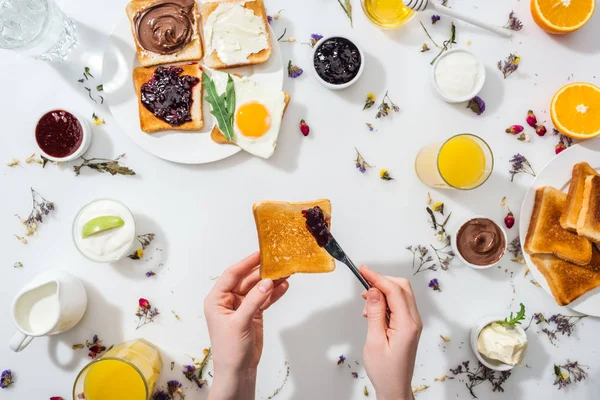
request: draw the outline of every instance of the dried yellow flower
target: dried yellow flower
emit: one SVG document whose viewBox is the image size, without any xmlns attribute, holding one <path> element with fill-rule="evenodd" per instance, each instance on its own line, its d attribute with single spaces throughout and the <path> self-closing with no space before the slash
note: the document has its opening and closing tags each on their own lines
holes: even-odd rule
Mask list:
<svg viewBox="0 0 600 400">
<path fill-rule="evenodd" d="M 25 237 L 21 237 L 17 235 L 14 235 L 17 239 L 18 240 L 22 243 L 24 244 L 28 244 L 28 242 L 26 238 Z"/>
<path fill-rule="evenodd" d="M 442 382 L 446 381 L 447 377 L 445 374 L 444 376 L 438 377 L 433 380 L 436 381 Z"/>
<path fill-rule="evenodd" d="M 426 385 L 421 385 L 423 386 L 416 387 L 412 387 L 412 390 L 413 394 L 416 393 L 424 391 L 428 389 L 430 387 Z"/>
<path fill-rule="evenodd" d="M 138 248 L 136 252 L 136 254 L 138 258 L 142 258 L 143 256 L 143 250 L 142 248 Z"/>
<path fill-rule="evenodd" d="M 452 340 L 448 337 L 446 337 L 440 334 L 440 338 L 445 342 L 447 343 L 451 341 Z"/>
<path fill-rule="evenodd" d="M 7 166 L 10 167 L 18 166 L 20 163 L 20 161 L 18 159 L 14 158 L 9 162 L 8 161 Z"/>
</svg>

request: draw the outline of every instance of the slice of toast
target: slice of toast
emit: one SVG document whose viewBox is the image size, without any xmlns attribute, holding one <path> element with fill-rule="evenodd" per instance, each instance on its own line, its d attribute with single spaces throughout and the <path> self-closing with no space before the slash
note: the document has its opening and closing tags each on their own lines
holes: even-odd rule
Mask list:
<svg viewBox="0 0 600 400">
<path fill-rule="evenodd" d="M 266 12 L 263 0 L 219 0 L 215 1 L 208 1 L 203 3 L 200 11 L 202 19 L 204 38 L 204 64 L 213 69 L 218 69 L 238 67 L 248 65 L 254 65 L 264 63 L 270 58 L 272 51 L 272 40 Z M 213 30 L 209 18 L 212 13 L 218 8 L 220 4 L 236 4 L 251 11 L 262 20 L 261 26 L 264 30 L 264 34 L 266 35 L 267 47 L 255 53 L 250 54 L 243 62 L 225 62 L 219 56 L 216 49 L 214 49 L 212 44 L 213 36 Z"/>
<path fill-rule="evenodd" d="M 577 225 L 577 233 L 582 236 L 596 243 L 600 243 L 600 176 L 596 175 L 586 177 L 582 205 Z"/>
<path fill-rule="evenodd" d="M 319 273 L 332 272 L 335 268 L 335 261 L 326 251 L 318 245 L 315 239 L 306 227 L 306 220 L 302 214 L 303 210 L 317 206 L 321 207 L 329 224 L 331 219 L 331 204 L 329 200 L 321 199 L 314 201 L 293 203 L 273 201 L 266 201 L 255 203 L 253 207 L 253 212 L 258 234 L 261 262 L 261 279 L 270 278 L 274 280 L 286 277 L 296 273 Z"/>
<path fill-rule="evenodd" d="M 131 0 L 126 7 L 126 11 L 129 19 L 139 61 L 141 65 L 146 67 L 163 64 L 190 61 L 198 61 L 202 59 L 203 55 L 203 48 L 201 36 L 199 32 L 199 24 L 200 20 L 198 4 L 194 2 L 194 8 L 193 12 L 194 18 L 192 25 L 193 30 L 191 40 L 181 49 L 175 53 L 171 54 L 160 54 L 143 48 L 139 42 L 136 33 L 134 21 L 136 14 L 157 3 L 164 2 L 164 0 Z"/>
<path fill-rule="evenodd" d="M 600 286 L 600 251 L 594 248 L 591 262 L 585 266 L 580 266 L 567 262 L 552 255 L 539 254 L 535 254 L 531 256 L 532 261 L 546 279 L 557 304 L 564 306 L 569 304 L 584 294 Z"/>
<path fill-rule="evenodd" d="M 599 175 L 586 161 L 575 165 L 572 171 L 572 177 L 568 193 L 566 206 L 561 215 L 560 222 L 561 226 L 565 229 L 575 232 L 577 231 L 577 225 L 582 207 L 583 195 L 586 178 L 590 176 L 597 176 Z"/>
<path fill-rule="evenodd" d="M 202 70 L 200 65 L 195 63 L 174 66 L 184 69 L 181 75 L 188 75 L 196 77 L 200 80 L 192 89 L 192 101 L 190 113 L 193 121 L 186 122 L 178 126 L 173 126 L 156 116 L 144 106 L 141 100 L 141 86 L 151 80 L 155 70 L 160 67 L 147 68 L 141 67 L 135 68 L 133 72 L 133 78 L 138 98 L 138 105 L 141 130 L 147 133 L 152 133 L 167 130 L 193 131 L 202 129 L 204 125 L 202 106 L 202 95 L 203 91 L 202 80 Z"/>
<path fill-rule="evenodd" d="M 590 262 L 592 255 L 592 245 L 590 241 L 562 228 L 559 222 L 560 216 L 566 204 L 566 194 L 554 188 L 546 186 L 538 188 L 536 192 L 534 207 L 525 243 L 525 251 L 530 254 L 552 254 L 564 260 L 580 265 L 585 265 Z"/>
</svg>

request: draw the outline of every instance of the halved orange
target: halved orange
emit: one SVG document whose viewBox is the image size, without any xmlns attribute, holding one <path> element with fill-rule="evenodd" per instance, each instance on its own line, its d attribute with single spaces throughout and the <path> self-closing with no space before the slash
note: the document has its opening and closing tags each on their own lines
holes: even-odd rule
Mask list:
<svg viewBox="0 0 600 400">
<path fill-rule="evenodd" d="M 561 133 L 572 138 L 579 139 L 589 139 L 600 135 L 600 87 L 589 83 L 577 82 L 563 86 L 554 96 L 551 103 L 550 109 L 552 121 L 554 125 Z"/>
<path fill-rule="evenodd" d="M 594 12 L 596 4 L 596 0 L 531 0 L 530 6 L 533 19 L 541 28 L 547 32 L 555 34 L 563 34 L 572 32 L 584 26 L 592 16 Z"/>
</svg>

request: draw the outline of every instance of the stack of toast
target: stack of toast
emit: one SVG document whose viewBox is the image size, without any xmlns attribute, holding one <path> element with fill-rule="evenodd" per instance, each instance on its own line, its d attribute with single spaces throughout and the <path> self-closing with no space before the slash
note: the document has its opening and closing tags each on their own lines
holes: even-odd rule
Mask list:
<svg viewBox="0 0 600 400">
<path fill-rule="evenodd" d="M 524 247 L 535 265 L 545 277 L 554 297 L 559 305 L 567 305 L 584 294 L 600 286 L 600 251 L 595 244 L 600 243 L 600 175 L 586 162 L 574 165 L 568 195 L 549 186 L 537 188 L 534 207 Z"/>
</svg>

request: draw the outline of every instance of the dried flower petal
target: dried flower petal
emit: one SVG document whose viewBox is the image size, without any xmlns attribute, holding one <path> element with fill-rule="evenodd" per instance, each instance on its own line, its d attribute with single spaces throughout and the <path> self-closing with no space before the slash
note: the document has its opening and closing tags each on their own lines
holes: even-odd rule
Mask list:
<svg viewBox="0 0 600 400">
<path fill-rule="evenodd" d="M 422 385 L 418 387 L 412 387 L 412 390 L 413 394 L 427 390 L 430 387 L 426 385 Z"/>
<path fill-rule="evenodd" d="M 420 52 L 426 52 L 431 50 L 427 44 L 428 43 L 423 43 L 422 48 Z"/>
<path fill-rule="evenodd" d="M 537 126 L 537 119 L 533 111 L 532 110 L 528 110 L 527 114 L 526 121 L 528 125 L 534 128 Z"/>
<path fill-rule="evenodd" d="M 363 107 L 363 111 L 364 110 L 371 108 L 375 103 L 375 95 L 372 93 L 368 93 L 366 97 L 365 103 Z"/>
<path fill-rule="evenodd" d="M 365 173 L 367 168 L 372 168 L 372 166 L 367 163 L 355 146 L 356 156 L 355 165 L 358 170 L 362 173 Z"/>
<path fill-rule="evenodd" d="M 94 124 L 96 125 L 100 125 L 105 124 L 105 120 L 99 117 L 94 113 L 93 112 L 92 119 Z"/>
<path fill-rule="evenodd" d="M 313 33 L 310 38 L 309 45 L 314 48 L 314 47 L 318 42 L 320 40 L 323 38 L 323 35 Z"/>
<path fill-rule="evenodd" d="M 347 358 L 343 355 L 340 355 L 337 362 L 337 365 L 341 365 L 345 363 L 346 359 Z"/>
<path fill-rule="evenodd" d="M 515 154 L 509 162 L 511 163 L 511 170 L 509 171 L 511 175 L 511 182 L 513 181 L 515 176 L 520 173 L 525 173 L 531 175 L 535 177 L 536 175 L 531 165 L 527 159 L 523 156 L 519 154 Z"/>
<path fill-rule="evenodd" d="M 374 131 L 374 128 L 372 124 L 370 123 L 366 123 L 366 125 L 369 131 L 372 132 Z"/>
<path fill-rule="evenodd" d="M 521 59 L 522 58 L 511 53 L 504 62 L 498 60 L 498 69 L 502 72 L 505 79 L 518 69 L 519 64 Z"/>
<path fill-rule="evenodd" d="M 8 369 L 2 372 L 0 376 L 0 388 L 5 389 L 9 387 L 13 384 L 14 384 L 14 379 L 12 371 Z"/>
<path fill-rule="evenodd" d="M 136 175 L 136 173 L 131 169 L 120 164 L 120 160 L 126 155 L 122 154 L 112 160 L 100 158 L 96 158 L 88 159 L 81 157 L 83 163 L 79 165 L 73 167 L 76 176 L 79 176 L 82 168 L 86 167 L 101 173 L 108 173 L 113 176 L 118 174 L 123 175 Z"/>
<path fill-rule="evenodd" d="M 511 11 L 507 22 L 504 27 L 504 28 L 509 29 L 515 31 L 519 31 L 523 28 L 523 24 L 522 23 L 516 16 L 515 12 Z"/>
<path fill-rule="evenodd" d="M 380 177 L 382 180 L 386 180 L 389 181 L 394 179 L 392 178 L 387 170 L 388 169 L 381 169 L 380 172 Z"/>
<path fill-rule="evenodd" d="M 478 96 L 476 96 L 470 100 L 467 105 L 467 108 L 471 109 L 472 111 L 478 115 L 480 115 L 485 111 L 486 107 L 485 102 Z"/>
<path fill-rule="evenodd" d="M 437 212 L 443 215 L 444 215 L 444 203 L 442 202 L 436 202 L 431 207 L 434 212 Z"/>
<path fill-rule="evenodd" d="M 8 167 L 12 167 L 20 165 L 20 161 L 18 159 L 14 158 L 6 164 Z"/>
<path fill-rule="evenodd" d="M 310 128 L 308 124 L 306 123 L 304 119 L 303 118 L 300 122 L 300 130 L 304 137 L 308 136 L 310 132 Z"/>
<path fill-rule="evenodd" d="M 375 118 L 377 119 L 381 118 L 386 117 L 388 116 L 390 111 L 396 112 L 400 112 L 400 108 L 389 98 L 388 91 L 386 91 L 381 103 L 378 108 L 378 111 Z"/>
<path fill-rule="evenodd" d="M 303 74 L 303 69 L 293 64 L 291 60 L 289 60 L 288 65 L 288 75 L 289 77 L 294 79 L 297 78 Z"/>
<path fill-rule="evenodd" d="M 432 15 L 431 18 L 432 24 L 436 24 L 439 20 L 440 22 L 441 17 L 438 15 Z"/>
<path fill-rule="evenodd" d="M 433 278 L 435 279 L 431 279 L 428 286 L 434 290 L 435 291 L 440 291 L 441 293 L 441 290 L 439 282 L 437 278 Z"/>
<path fill-rule="evenodd" d="M 524 127 L 520 125 L 511 125 L 510 127 L 505 130 L 505 132 L 510 134 L 515 135 L 521 133 L 524 129 Z"/>
</svg>

